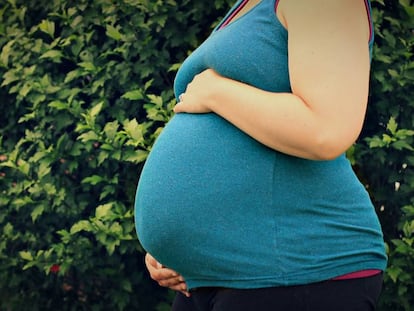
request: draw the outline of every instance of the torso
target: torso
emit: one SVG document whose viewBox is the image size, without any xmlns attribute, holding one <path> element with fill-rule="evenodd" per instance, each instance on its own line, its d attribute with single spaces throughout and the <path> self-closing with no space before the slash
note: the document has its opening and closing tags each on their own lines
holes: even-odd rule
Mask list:
<svg viewBox="0 0 414 311">
<path fill-rule="evenodd" d="M 189 288 L 204 286 L 219 286 L 245 288 L 300 284 L 319 281 L 361 269 L 384 269 L 385 257 L 380 226 L 367 193 L 356 177 L 345 155 L 331 161 L 311 161 L 284 155 L 259 143 L 217 115 L 211 113 L 202 115 L 182 114 L 174 116 L 156 141 L 143 169 L 137 191 L 135 213 L 138 236 L 144 248 L 165 265 L 174 269 L 183 275 Z M 236 14 L 225 27 L 218 26 L 211 36 L 185 61 L 177 74 L 174 89 L 176 95 L 181 94 L 194 75 L 210 67 L 223 75 L 272 92 L 290 92 L 287 50 L 287 31 L 274 12 L 275 0 L 252 1 Z M 239 0 L 227 18 L 244 2 Z"/>
</svg>

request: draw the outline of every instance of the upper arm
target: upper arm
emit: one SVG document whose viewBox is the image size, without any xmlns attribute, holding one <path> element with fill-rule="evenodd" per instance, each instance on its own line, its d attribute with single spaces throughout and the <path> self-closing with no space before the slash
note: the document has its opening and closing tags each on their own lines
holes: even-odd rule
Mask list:
<svg viewBox="0 0 414 311">
<path fill-rule="evenodd" d="M 365 114 L 368 94 L 370 65 L 369 46 L 369 22 L 365 5 L 363 0 L 300 0 L 292 1 L 286 0 L 280 2 L 278 9 L 283 16 L 283 20 L 288 31 L 289 72 L 292 90 L 295 95 L 299 96 L 314 113 L 320 118 L 322 130 L 332 132 L 332 137 L 343 142 L 345 148 L 354 142 L 360 132 Z"/>
</svg>

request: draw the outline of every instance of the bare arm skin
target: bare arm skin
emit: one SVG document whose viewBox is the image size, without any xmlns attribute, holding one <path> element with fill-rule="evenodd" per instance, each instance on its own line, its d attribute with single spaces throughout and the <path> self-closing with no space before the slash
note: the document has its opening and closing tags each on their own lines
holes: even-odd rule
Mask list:
<svg viewBox="0 0 414 311">
<path fill-rule="evenodd" d="M 297 1 L 280 1 L 278 13 L 289 33 L 289 71 L 293 93 L 272 93 L 223 77 L 209 69 L 197 75 L 187 88 L 180 103 L 175 106 L 175 113 L 202 113 L 213 112 L 221 116 L 249 135 L 271 148 L 287 154 L 314 160 L 327 160 L 335 158 L 348 149 L 355 141 L 361 130 L 365 114 L 368 94 L 370 65 L 368 44 L 369 36 L 369 25 L 364 0 L 297 0 Z"/>
</svg>

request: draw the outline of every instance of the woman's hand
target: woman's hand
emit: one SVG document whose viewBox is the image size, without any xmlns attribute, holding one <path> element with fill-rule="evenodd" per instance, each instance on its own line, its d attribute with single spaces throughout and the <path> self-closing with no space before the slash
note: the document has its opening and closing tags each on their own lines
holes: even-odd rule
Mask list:
<svg viewBox="0 0 414 311">
<path fill-rule="evenodd" d="M 213 93 L 219 85 L 218 83 L 223 77 L 211 69 L 208 69 L 195 76 L 191 83 L 188 84 L 185 93 L 181 94 L 178 102 L 174 109 L 174 113 L 207 113 L 212 112 L 211 103 L 214 99 Z"/>
<path fill-rule="evenodd" d="M 160 286 L 167 287 L 173 290 L 178 291 L 182 293 L 188 297 L 190 296 L 189 292 L 187 291 L 187 287 L 183 278 L 183 277 L 173 270 L 167 268 L 163 266 L 151 255 L 148 252 L 145 257 L 145 263 L 148 270 L 151 278 L 159 284 Z"/>
</svg>

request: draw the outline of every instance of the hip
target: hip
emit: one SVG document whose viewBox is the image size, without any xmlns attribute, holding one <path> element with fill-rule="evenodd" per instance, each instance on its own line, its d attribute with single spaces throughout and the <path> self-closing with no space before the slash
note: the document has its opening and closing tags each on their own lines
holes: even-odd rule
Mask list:
<svg viewBox="0 0 414 311">
<path fill-rule="evenodd" d="M 192 291 L 190 299 L 179 293 L 178 293 L 174 301 L 172 311 L 178 310 L 182 311 L 191 310 L 202 310 L 206 311 L 211 310 L 217 311 L 232 310 L 249 311 L 282 310 L 293 310 L 297 311 L 306 310 L 329 311 L 333 310 L 344 311 L 350 310 L 367 311 L 371 311 L 376 309 L 376 305 L 382 289 L 382 272 L 370 277 L 337 281 L 327 281 L 298 286 L 276 287 L 253 289 L 237 289 L 213 287 L 198 288 Z"/>
</svg>

